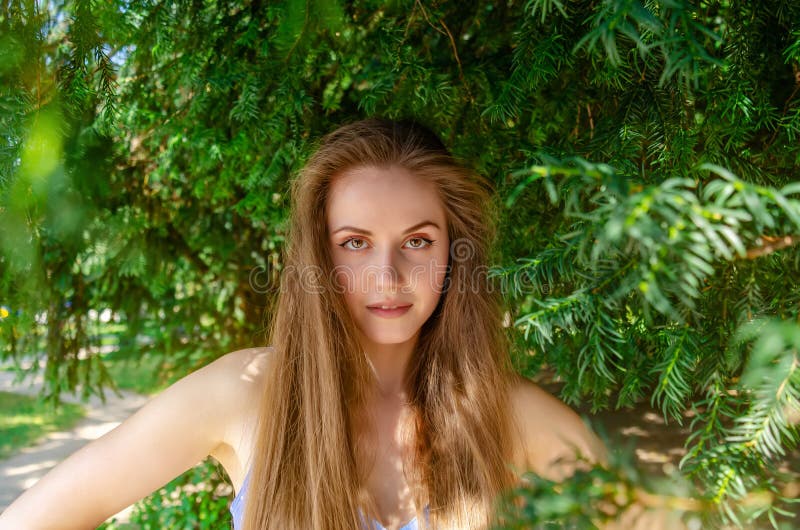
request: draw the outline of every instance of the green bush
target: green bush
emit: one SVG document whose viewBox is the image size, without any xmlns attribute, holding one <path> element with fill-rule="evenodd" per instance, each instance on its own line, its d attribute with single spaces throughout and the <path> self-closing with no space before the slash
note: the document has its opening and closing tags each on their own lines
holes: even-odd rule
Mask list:
<svg viewBox="0 0 800 530">
<path fill-rule="evenodd" d="M 220 467 L 209 459 L 189 470 L 135 505 L 128 523 L 118 523 L 113 519 L 98 528 L 102 530 L 151 530 L 174 529 L 214 530 L 231 527 L 231 515 L 228 508 L 233 497 L 232 489 Z"/>
</svg>

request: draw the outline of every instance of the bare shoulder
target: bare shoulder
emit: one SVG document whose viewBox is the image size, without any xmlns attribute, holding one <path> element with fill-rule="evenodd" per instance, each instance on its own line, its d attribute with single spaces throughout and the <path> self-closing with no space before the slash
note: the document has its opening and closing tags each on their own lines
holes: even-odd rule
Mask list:
<svg viewBox="0 0 800 530">
<path fill-rule="evenodd" d="M 560 479 L 573 473 L 578 462 L 582 459 L 592 462 L 605 462 L 605 449 L 600 441 L 570 407 L 529 380 L 521 376 L 515 376 L 511 384 L 510 401 L 514 422 L 517 432 L 517 444 L 514 449 L 514 465 L 521 471 L 530 470 L 547 478 Z"/>
<path fill-rule="evenodd" d="M 224 355 L 209 365 L 220 371 L 220 375 L 229 379 L 233 383 L 246 390 L 258 388 L 268 370 L 273 351 L 272 347 L 253 347 L 234 351 Z"/>
<path fill-rule="evenodd" d="M 223 400 L 230 405 L 230 412 L 237 410 L 243 404 L 251 404 L 255 393 L 259 391 L 262 387 L 263 378 L 268 369 L 272 348 L 268 347 L 255 347 L 233 351 L 225 354 L 186 377 L 185 380 L 204 387 L 206 392 L 213 393 L 215 398 Z"/>
<path fill-rule="evenodd" d="M 229 353 L 184 377 L 147 402 L 143 407 L 110 432 L 87 444 L 60 463 L 0 514 L 0 528 L 66 528 L 64 521 L 68 521 L 69 528 L 95 528 L 110 516 L 145 496 L 223 447 L 227 447 L 227 453 L 220 458 L 239 481 L 241 453 L 227 443 L 227 435 L 241 433 L 245 417 L 242 411 L 251 409 L 271 357 L 268 350 L 256 348 Z"/>
<path fill-rule="evenodd" d="M 225 469 L 237 490 L 242 483 L 252 458 L 261 403 L 266 387 L 264 383 L 273 363 L 273 347 L 256 347 L 229 352 L 202 369 L 214 371 L 212 378 L 225 388 L 226 404 L 224 415 L 226 419 L 219 442 L 210 453 Z"/>
</svg>

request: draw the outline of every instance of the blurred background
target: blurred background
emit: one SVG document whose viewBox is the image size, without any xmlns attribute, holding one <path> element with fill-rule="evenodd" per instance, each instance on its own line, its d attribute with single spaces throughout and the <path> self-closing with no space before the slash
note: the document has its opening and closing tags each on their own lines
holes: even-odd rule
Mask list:
<svg viewBox="0 0 800 530">
<path fill-rule="evenodd" d="M 611 470 L 581 473 L 566 487 L 544 483 L 516 492 L 525 508 L 509 509 L 501 528 L 587 527 L 604 502 L 623 506 L 645 490 L 649 504 L 674 508 L 692 528 L 798 528 L 795 500 L 800 496 L 800 289 L 800 4 L 793 1 L 608 0 L 394 1 L 289 0 L 280 2 L 195 0 L 13 1 L 0 1 L 0 459 L 0 509 L 73 449 L 122 421 L 148 397 L 228 351 L 263 344 L 280 273 L 288 207 L 287 186 L 321 135 L 346 122 L 373 115 L 417 119 L 438 133 L 455 155 L 493 182 L 500 228 L 492 263 L 492 284 L 503 291 L 515 366 L 588 416 L 613 449 Z M 222 469 L 209 460 L 166 485 L 105 528 L 220 528 L 229 526 L 230 485 Z"/>
</svg>

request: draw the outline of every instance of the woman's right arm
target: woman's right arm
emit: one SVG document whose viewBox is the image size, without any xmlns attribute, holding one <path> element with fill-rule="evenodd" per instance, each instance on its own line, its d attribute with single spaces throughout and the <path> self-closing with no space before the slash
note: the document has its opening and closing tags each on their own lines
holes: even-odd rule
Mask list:
<svg viewBox="0 0 800 530">
<path fill-rule="evenodd" d="M 94 529 L 109 517 L 146 496 L 207 457 L 223 440 L 231 422 L 238 418 L 237 407 L 241 407 L 243 387 L 248 385 L 241 377 L 243 360 L 251 350 L 241 350 L 229 354 L 190 374 L 169 387 L 116 428 L 72 454 L 25 492 L 0 515 L 0 530 L 41 530 Z"/>
</svg>

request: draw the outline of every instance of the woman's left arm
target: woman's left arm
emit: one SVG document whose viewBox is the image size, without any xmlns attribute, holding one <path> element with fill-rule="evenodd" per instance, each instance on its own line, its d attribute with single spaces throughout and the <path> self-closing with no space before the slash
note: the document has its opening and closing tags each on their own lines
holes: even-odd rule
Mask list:
<svg viewBox="0 0 800 530">
<path fill-rule="evenodd" d="M 516 426 L 520 443 L 515 446 L 513 465 L 521 472 L 530 471 L 548 480 L 561 481 L 571 476 L 578 470 L 596 464 L 606 465 L 607 461 L 607 451 L 604 445 L 571 408 L 527 379 L 520 377 L 511 394 L 514 422 Z M 660 508 L 653 508 L 635 502 L 613 522 L 603 527 L 603 530 L 681 530 L 685 528 L 672 511 Z"/>
<path fill-rule="evenodd" d="M 562 402 L 530 381 L 520 376 L 519 381 L 512 389 L 511 400 L 518 442 L 515 446 L 513 464 L 521 471 L 531 471 L 549 480 L 562 480 L 570 476 L 581 466 L 586 467 L 595 463 L 605 464 L 607 460 L 606 448 L 596 435 L 589 429 L 575 412 Z"/>
</svg>

